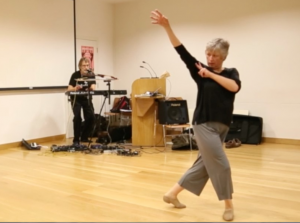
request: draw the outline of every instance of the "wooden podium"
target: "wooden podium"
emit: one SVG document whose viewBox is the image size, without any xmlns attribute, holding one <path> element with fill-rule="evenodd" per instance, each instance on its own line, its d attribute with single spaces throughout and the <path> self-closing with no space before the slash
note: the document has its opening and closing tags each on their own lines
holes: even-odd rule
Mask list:
<svg viewBox="0 0 300 223">
<path fill-rule="evenodd" d="M 150 78 L 148 79 L 138 79 L 133 82 L 132 87 L 131 97 L 132 103 L 132 146 L 147 146 L 151 147 L 156 146 L 164 146 L 162 126 L 159 122 L 157 118 L 157 104 L 156 100 L 165 98 L 166 92 L 166 78 L 157 79 L 159 78 Z M 155 96 L 138 96 L 148 91 L 152 92 L 158 89 L 159 87 L 159 95 Z"/>
</svg>

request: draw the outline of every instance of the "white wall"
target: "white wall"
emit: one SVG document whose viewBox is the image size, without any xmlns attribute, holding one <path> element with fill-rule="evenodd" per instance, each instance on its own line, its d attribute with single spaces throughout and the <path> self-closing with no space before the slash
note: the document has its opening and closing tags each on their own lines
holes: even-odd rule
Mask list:
<svg viewBox="0 0 300 223">
<path fill-rule="evenodd" d="M 74 45 L 73 41 L 74 37 L 73 26 L 73 2 L 69 0 L 53 0 L 49 1 L 31 0 L 24 2 L 17 0 L 9 0 L 11 1 L 0 0 L 0 25 L 1 29 L 0 42 L 0 48 L 4 59 L 1 63 L 1 76 L 0 88 L 30 87 L 51 86 L 64 86 L 70 76 L 66 75 L 74 70 Z M 53 67 L 53 58 L 57 59 Z"/>
<path fill-rule="evenodd" d="M 45 91 L 26 91 L 0 92 L 0 113 L 1 117 L 0 140 L 0 144 L 4 144 L 8 143 L 21 141 L 23 138 L 27 140 L 65 134 L 67 127 L 72 121 L 73 116 L 69 104 L 63 90 Z M 96 64 L 97 69 L 101 72 L 113 75 L 113 6 L 106 2 L 94 0 L 76 0 L 77 26 L 77 38 L 95 40 L 98 42 L 98 60 Z M 96 106 L 96 111 L 100 111 L 99 107 L 103 100 L 101 96 L 95 96 L 94 99 Z M 24 4 L 24 7 L 31 7 L 26 1 L 20 1 L 19 4 Z M 3 58 L 0 63 L 1 67 L 5 66 L 6 62 Z M 105 83 L 99 83 L 99 88 L 106 88 Z M 35 17 L 27 18 L 33 22 L 39 19 Z M 13 44 L 8 39 L 5 45 Z M 24 45 L 24 48 L 20 47 L 21 52 L 27 49 Z M 20 19 L 17 14 L 14 14 L 16 20 Z M 74 61 L 74 53 L 69 57 Z M 56 65 L 55 57 L 52 62 L 55 67 Z M 23 76 L 30 75 L 24 71 Z M 66 75 L 70 77 L 73 71 Z M 32 62 L 37 63 L 40 61 L 33 61 Z M 107 105 L 105 109 L 110 109 Z M 6 35 L 1 32 L 0 35 Z M 2 73 L 0 75 L 8 75 Z M 64 84 L 68 86 L 68 82 Z M 47 6 L 47 1 L 44 6 Z"/>
<path fill-rule="evenodd" d="M 205 62 L 204 48 L 207 42 L 216 37 L 222 37 L 228 39 L 231 44 L 229 55 L 224 64 L 227 67 L 236 67 L 240 73 L 240 77 L 242 81 L 242 90 L 237 95 L 234 109 L 245 109 L 250 111 L 250 115 L 263 117 L 264 121 L 263 135 L 266 137 L 300 139 L 300 89 L 298 85 L 300 78 L 298 66 L 300 47 L 300 0 L 228 0 L 224 1 L 218 0 L 144 0 L 118 4 L 115 8 L 115 73 L 128 77 L 124 82 L 118 83 L 117 87 L 126 86 L 130 90 L 131 83 L 136 79 L 142 76 L 148 76 L 147 71 L 140 68 L 143 60 L 148 62 L 158 74 L 162 74 L 166 69 L 171 75 L 166 86 L 171 96 L 180 96 L 187 99 L 189 108 L 195 108 L 196 92 L 196 86 L 190 77 L 187 70 L 171 45 L 163 29 L 150 23 L 150 11 L 157 8 L 163 12 L 169 19 L 176 34 L 191 53 L 198 59 Z"/>
<path fill-rule="evenodd" d="M 20 140 L 25 139 L 25 140 L 57 135 L 64 134 L 66 123 L 65 103 L 64 102 L 65 98 L 63 93 L 37 91 L 33 92 L 21 92 L 15 93 L 11 92 L 7 93 L 1 93 L 0 100 L 1 110 L 0 108 L 1 113 L 0 144 L 22 141 Z"/>
</svg>

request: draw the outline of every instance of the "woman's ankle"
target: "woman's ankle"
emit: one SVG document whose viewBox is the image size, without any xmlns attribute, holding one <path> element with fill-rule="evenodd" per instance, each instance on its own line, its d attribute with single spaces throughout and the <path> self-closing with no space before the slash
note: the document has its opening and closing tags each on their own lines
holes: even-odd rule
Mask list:
<svg viewBox="0 0 300 223">
<path fill-rule="evenodd" d="M 175 198 L 178 196 L 176 194 L 169 191 L 170 192 L 165 193 L 164 195 L 171 198 Z"/>
<path fill-rule="evenodd" d="M 229 209 L 233 210 L 234 208 L 233 209 L 233 204 L 231 199 L 227 199 L 229 200 L 224 200 L 225 202 L 225 209 L 227 210 L 231 210 Z"/>
</svg>

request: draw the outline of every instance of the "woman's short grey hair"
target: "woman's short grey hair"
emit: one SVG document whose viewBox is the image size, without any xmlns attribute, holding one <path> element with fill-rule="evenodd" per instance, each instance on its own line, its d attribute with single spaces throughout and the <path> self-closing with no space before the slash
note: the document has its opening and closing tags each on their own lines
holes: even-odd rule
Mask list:
<svg viewBox="0 0 300 223">
<path fill-rule="evenodd" d="M 221 38 L 216 38 L 207 43 L 206 47 L 206 51 L 216 51 L 220 52 L 223 57 L 223 59 L 227 59 L 226 58 L 228 54 L 229 47 L 230 45 L 228 41 Z"/>
</svg>

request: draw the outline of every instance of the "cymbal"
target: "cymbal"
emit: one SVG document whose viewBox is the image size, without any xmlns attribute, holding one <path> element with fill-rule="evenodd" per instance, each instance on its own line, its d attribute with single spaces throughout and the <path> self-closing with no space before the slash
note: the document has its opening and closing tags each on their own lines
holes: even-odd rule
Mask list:
<svg viewBox="0 0 300 223">
<path fill-rule="evenodd" d="M 118 79 L 112 78 L 105 78 L 102 80 L 107 81 L 113 81 Z"/>
<path fill-rule="evenodd" d="M 80 78 L 74 80 L 79 81 L 89 81 L 87 82 L 92 81 L 96 81 L 96 79 Z"/>
<path fill-rule="evenodd" d="M 106 81 L 110 81 L 119 80 L 117 78 L 109 77 L 110 78 L 106 77 L 100 77 L 96 79 L 96 81 L 100 81 L 101 80 L 105 82 Z"/>
</svg>

